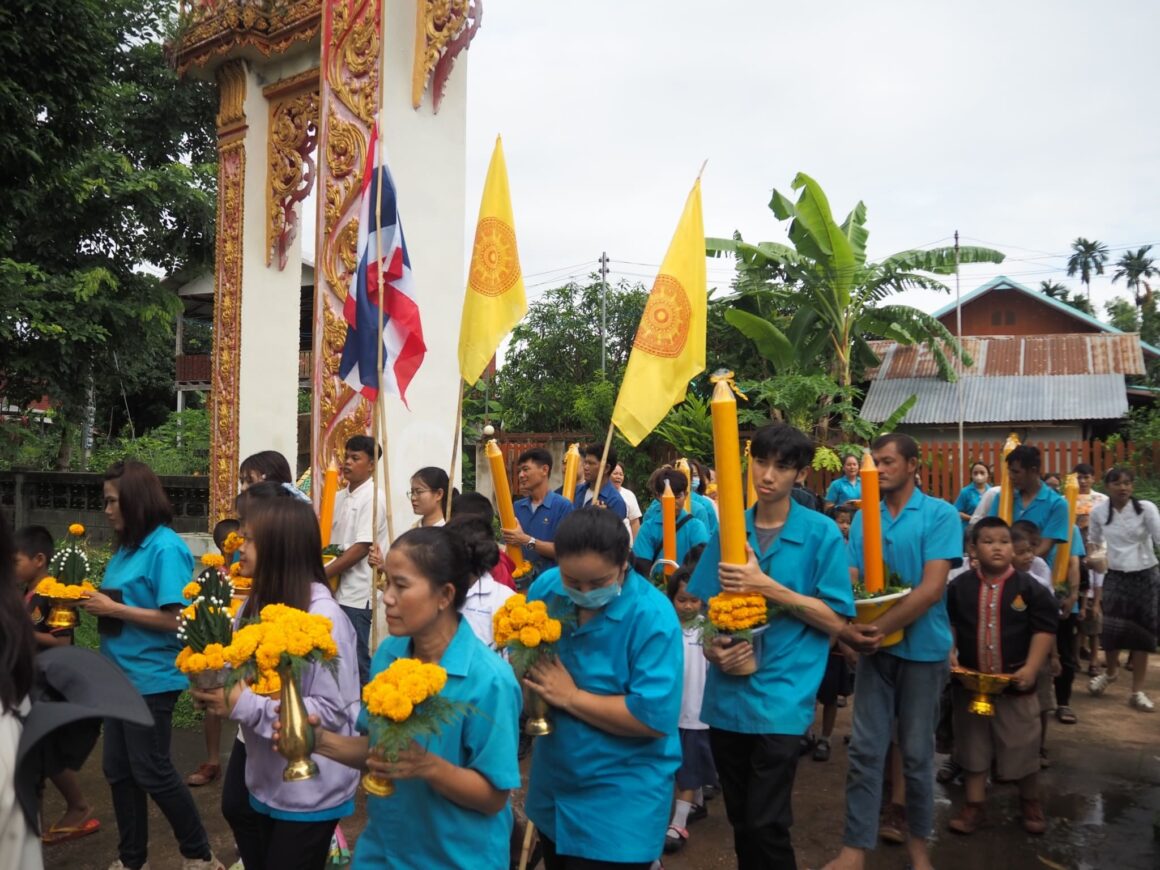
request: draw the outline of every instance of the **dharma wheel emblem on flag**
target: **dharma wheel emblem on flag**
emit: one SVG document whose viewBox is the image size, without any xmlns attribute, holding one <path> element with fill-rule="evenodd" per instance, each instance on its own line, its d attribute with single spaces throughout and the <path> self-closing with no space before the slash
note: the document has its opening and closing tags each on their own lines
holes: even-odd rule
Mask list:
<svg viewBox="0 0 1160 870">
<path fill-rule="evenodd" d="M 671 276 L 660 273 L 656 279 L 647 301 L 634 342 L 634 347 L 659 357 L 674 358 L 680 355 L 685 346 L 690 329 L 691 309 L 688 297 L 680 282 Z"/>
<path fill-rule="evenodd" d="M 520 269 L 514 230 L 499 218 L 482 218 L 478 224 L 474 244 L 469 281 L 470 288 L 486 297 L 496 297 L 511 289 L 520 279 Z"/>
</svg>

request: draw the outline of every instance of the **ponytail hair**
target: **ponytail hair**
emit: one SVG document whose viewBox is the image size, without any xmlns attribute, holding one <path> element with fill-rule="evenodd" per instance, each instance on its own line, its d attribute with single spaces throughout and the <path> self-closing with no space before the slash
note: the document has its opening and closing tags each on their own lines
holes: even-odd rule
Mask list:
<svg viewBox="0 0 1160 870">
<path fill-rule="evenodd" d="M 447 517 L 454 498 L 459 495 L 458 489 L 452 487 L 447 472 L 441 468 L 432 466 L 421 468 L 413 474 L 411 479 L 420 481 L 433 491 L 440 490 L 444 493 L 441 500 L 441 509 L 443 516 Z"/>
<path fill-rule="evenodd" d="M 1135 475 L 1133 471 L 1129 468 L 1121 466 L 1115 466 L 1105 473 L 1104 480 L 1105 486 L 1118 481 L 1126 477 L 1130 482 L 1134 482 Z M 1136 514 L 1140 515 L 1143 511 L 1140 500 L 1133 495 L 1130 499 Z M 1109 498 L 1108 505 L 1108 515 L 1105 525 L 1110 525 L 1114 517 L 1115 513 Z"/>
</svg>

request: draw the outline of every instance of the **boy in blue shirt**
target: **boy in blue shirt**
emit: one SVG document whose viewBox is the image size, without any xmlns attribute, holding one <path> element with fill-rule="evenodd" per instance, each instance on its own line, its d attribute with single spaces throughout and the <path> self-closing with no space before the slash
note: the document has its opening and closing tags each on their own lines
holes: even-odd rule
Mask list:
<svg viewBox="0 0 1160 870">
<path fill-rule="evenodd" d="M 653 564 L 663 557 L 663 514 L 660 508 L 660 497 L 664 494 L 666 480 L 670 486 L 678 506 L 676 518 L 676 562 L 682 565 L 691 551 L 704 547 L 708 542 L 710 533 L 702 522 L 682 507 L 688 483 L 684 473 L 667 467 L 651 478 L 657 509 L 651 509 L 645 514 L 633 545 L 634 568 L 643 576 L 649 579 Z"/>
<path fill-rule="evenodd" d="M 803 736 L 813 719 L 815 697 L 826 666 L 830 636 L 842 633 L 854 610 L 844 545 L 836 525 L 830 519 L 795 502 L 790 495 L 800 471 L 808 467 L 816 450 L 811 440 L 790 425 L 779 423 L 759 429 L 751 445 L 752 467 L 758 502 L 746 512 L 748 562 L 744 565 L 721 564 L 720 535 L 713 535 L 688 586 L 688 593 L 706 601 L 720 592 L 761 594 L 778 610 L 752 644 L 718 635 L 704 652 L 710 663 L 700 717 L 710 728 L 710 742 L 734 836 L 739 870 L 775 870 L 797 866 L 790 836 L 792 789 Z M 755 662 L 758 668 L 748 676 L 732 675 L 738 668 Z"/>
<path fill-rule="evenodd" d="M 627 507 L 623 499 L 610 480 L 617 463 L 617 456 L 614 448 L 609 449 L 603 475 L 599 475 L 601 459 L 603 455 L 603 446 L 599 444 L 591 444 L 584 448 L 582 466 L 584 482 L 576 488 L 573 500 L 574 509 L 579 509 L 590 503 L 607 508 L 623 521 L 627 516 Z M 599 493 L 595 494 L 591 491 L 595 486 L 598 476 L 603 479 Z"/>
<path fill-rule="evenodd" d="M 946 681 L 952 638 L 944 597 L 949 569 L 961 561 L 962 537 L 959 514 L 950 503 L 924 495 L 915 485 L 919 445 L 909 436 L 893 432 L 875 439 L 870 448 L 878 469 L 882 501 L 880 505 L 864 504 L 851 527 L 848 546 L 853 579 L 863 573 L 863 516 L 866 510 L 879 510 L 882 524 L 883 555 L 890 571 L 913 591 L 871 625 L 849 625 L 840 638 L 863 655 L 857 666 L 853 734 L 850 746 L 844 845 L 838 856 L 824 870 L 864 870 L 866 853 L 876 845 L 882 793 L 883 768 L 896 721 L 903 761 L 909 860 L 915 870 L 932 870 L 927 844 L 933 825 L 933 773 L 934 735 L 941 691 Z M 903 641 L 880 651 L 882 638 L 899 629 L 906 629 Z"/>
</svg>

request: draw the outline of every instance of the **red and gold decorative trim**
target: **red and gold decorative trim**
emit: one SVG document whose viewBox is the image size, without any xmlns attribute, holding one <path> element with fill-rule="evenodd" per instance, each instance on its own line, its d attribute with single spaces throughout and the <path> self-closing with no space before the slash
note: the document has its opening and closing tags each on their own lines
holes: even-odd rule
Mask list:
<svg viewBox="0 0 1160 870">
<path fill-rule="evenodd" d="M 314 152 L 319 128 L 319 72 L 316 68 L 262 89 L 268 102 L 269 122 L 268 132 L 266 230 L 266 262 L 269 266 L 276 254 L 279 269 L 285 269 L 288 251 L 296 233 L 298 218 L 294 206 L 306 198 L 314 184 L 315 168 Z"/>
<path fill-rule="evenodd" d="M 434 112 L 438 112 L 448 79 L 453 68 L 456 57 L 469 46 L 481 24 L 482 16 L 482 0 L 416 0 L 416 29 L 412 81 L 412 104 L 414 109 L 418 109 L 428 85 L 432 85 L 432 103 Z"/>
<path fill-rule="evenodd" d="M 246 50 L 255 50 L 265 57 L 278 56 L 296 42 L 305 42 L 317 36 L 321 25 L 323 0 L 183 0 L 179 9 L 179 32 L 169 49 L 180 76 L 189 70 L 208 66 L 216 58 Z"/>
</svg>

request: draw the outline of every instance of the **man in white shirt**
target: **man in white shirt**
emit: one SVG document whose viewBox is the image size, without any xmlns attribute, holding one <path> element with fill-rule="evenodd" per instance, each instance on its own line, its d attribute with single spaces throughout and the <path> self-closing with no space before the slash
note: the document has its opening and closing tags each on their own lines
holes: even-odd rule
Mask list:
<svg viewBox="0 0 1160 870">
<path fill-rule="evenodd" d="M 382 550 L 387 547 L 386 504 L 384 494 L 378 493 L 377 528 L 376 532 L 373 484 L 374 459 L 381 455 L 381 450 L 370 437 L 359 434 L 346 442 L 343 472 L 348 487 L 336 494 L 331 542 L 343 548 L 343 554 L 325 566 L 327 579 L 339 576 L 336 599 L 356 630 L 360 682 L 364 684 L 369 681 L 370 658 L 370 638 L 373 615 L 373 570 L 368 561 L 371 545 L 377 542 Z"/>
</svg>

